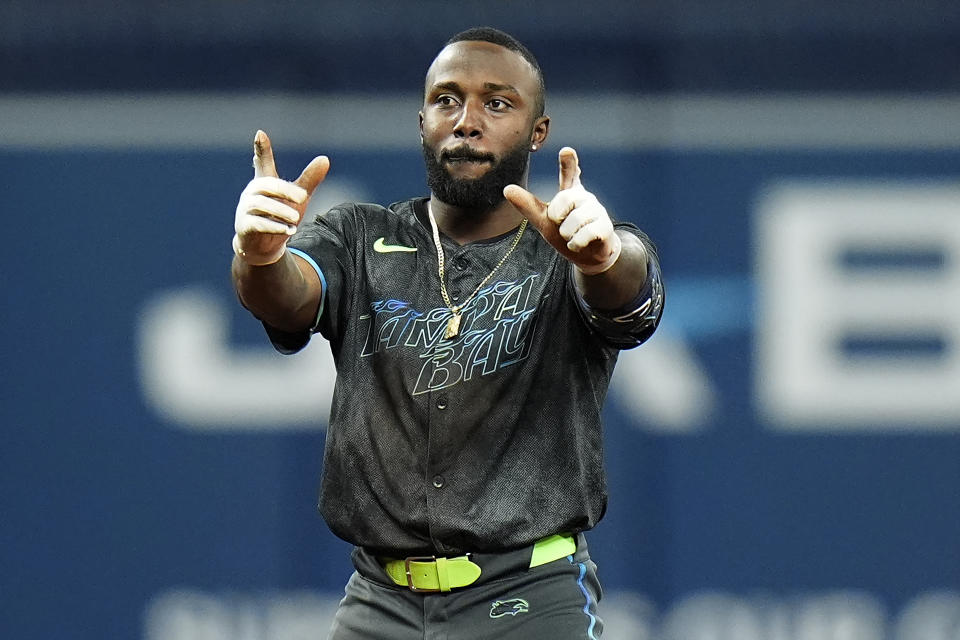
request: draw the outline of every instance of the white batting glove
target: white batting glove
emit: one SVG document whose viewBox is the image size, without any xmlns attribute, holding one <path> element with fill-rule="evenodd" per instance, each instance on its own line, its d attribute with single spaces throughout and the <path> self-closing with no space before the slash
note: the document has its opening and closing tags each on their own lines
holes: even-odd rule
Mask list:
<svg viewBox="0 0 960 640">
<path fill-rule="evenodd" d="M 303 216 L 312 193 L 327 174 L 330 164 L 326 156 L 320 156 L 311 161 L 296 180 L 292 182 L 278 178 L 270 140 L 262 130 L 255 135 L 253 164 L 255 171 L 255 176 L 240 194 L 235 216 L 235 234 L 233 240 L 233 249 L 237 256 L 251 266 L 262 266 L 272 264 L 280 260 L 285 252 L 287 240 L 294 234 Z"/>
<path fill-rule="evenodd" d="M 504 195 L 538 230 L 547 242 L 586 275 L 595 275 L 610 269 L 623 251 L 621 241 L 606 210 L 592 193 L 585 189 L 580 180 L 580 169 L 576 151 L 568 146 L 559 151 L 559 192 L 549 203 L 541 201 L 528 191 L 517 185 L 508 185 L 504 190 Z"/>
</svg>

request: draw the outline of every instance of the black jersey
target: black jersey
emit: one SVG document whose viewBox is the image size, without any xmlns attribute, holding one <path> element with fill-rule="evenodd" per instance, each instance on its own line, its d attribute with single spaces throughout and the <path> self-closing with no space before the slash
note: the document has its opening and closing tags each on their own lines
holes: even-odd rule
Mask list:
<svg viewBox="0 0 960 640">
<path fill-rule="evenodd" d="M 326 440 L 319 507 L 332 532 L 348 542 L 397 556 L 509 550 L 556 532 L 577 532 L 593 528 L 605 511 L 607 495 L 603 458 L 601 410 L 619 349 L 639 345 L 653 333 L 662 311 L 663 293 L 656 253 L 648 238 L 631 224 L 616 224 L 640 236 L 650 255 L 647 282 L 635 304 L 615 313 L 591 311 L 575 291 L 571 266 L 530 226 L 501 268 L 464 308 L 459 335 L 448 340 L 443 333 L 451 313 L 441 298 L 437 256 L 423 198 L 390 205 L 346 204 L 303 223 L 289 243 L 290 250 L 314 263 L 325 290 L 314 330 L 329 340 L 338 371 Z M 454 304 L 466 299 L 506 253 L 516 234 L 512 233 L 460 246 L 443 237 L 447 290 Z M 275 347 L 286 354 L 297 351 L 307 343 L 310 333 L 288 334 L 267 328 Z"/>
</svg>

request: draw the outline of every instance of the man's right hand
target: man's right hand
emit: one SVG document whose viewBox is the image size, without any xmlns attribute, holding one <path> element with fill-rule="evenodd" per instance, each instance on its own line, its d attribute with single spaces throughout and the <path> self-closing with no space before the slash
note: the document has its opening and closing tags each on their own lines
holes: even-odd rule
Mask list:
<svg viewBox="0 0 960 640">
<path fill-rule="evenodd" d="M 241 193 L 236 211 L 233 247 L 236 254 L 243 261 L 252 266 L 260 266 L 272 264 L 280 260 L 285 252 L 287 240 L 296 230 L 303 216 L 310 198 L 319 183 L 323 181 L 330 167 L 329 159 L 325 156 L 315 157 L 304 169 L 299 177 L 292 182 L 282 180 L 278 177 L 271 144 L 265 132 L 258 130 L 255 137 L 253 162 L 255 176 Z"/>
</svg>

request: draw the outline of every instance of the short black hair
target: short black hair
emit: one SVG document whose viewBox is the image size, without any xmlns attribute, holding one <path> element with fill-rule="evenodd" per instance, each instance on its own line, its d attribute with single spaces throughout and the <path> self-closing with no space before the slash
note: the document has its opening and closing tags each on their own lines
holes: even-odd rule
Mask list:
<svg viewBox="0 0 960 640">
<path fill-rule="evenodd" d="M 535 71 L 538 84 L 538 94 L 536 98 L 536 117 L 544 115 L 545 101 L 545 84 L 542 71 L 537 60 L 530 50 L 517 39 L 504 31 L 491 27 L 474 27 L 455 34 L 446 42 L 445 46 L 464 41 L 482 41 L 498 45 L 515 52 L 522 56 L 532 67 Z"/>
</svg>

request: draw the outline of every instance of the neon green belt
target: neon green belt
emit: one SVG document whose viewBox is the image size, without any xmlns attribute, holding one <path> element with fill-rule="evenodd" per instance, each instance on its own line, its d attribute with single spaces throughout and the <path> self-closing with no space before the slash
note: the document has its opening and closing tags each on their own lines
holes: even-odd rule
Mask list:
<svg viewBox="0 0 960 640">
<path fill-rule="evenodd" d="M 409 587 L 412 591 L 423 592 L 445 592 L 472 584 L 480 577 L 482 571 L 480 566 L 471 561 L 470 554 L 452 558 L 436 557 L 411 557 L 395 560 L 388 560 L 385 564 L 386 573 L 397 585 Z M 552 535 L 534 543 L 529 568 L 545 564 L 572 554 L 576 551 L 576 538 L 569 535 Z"/>
</svg>

